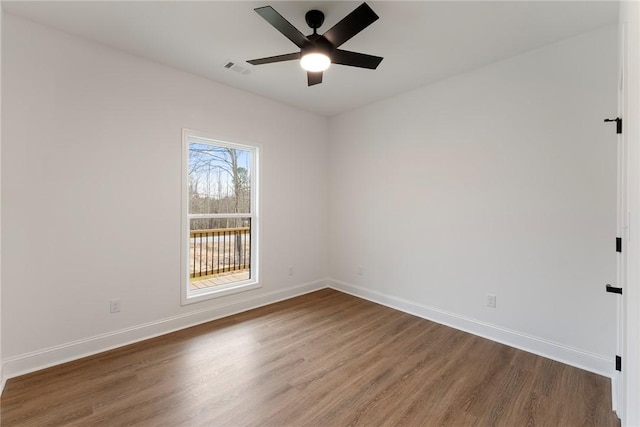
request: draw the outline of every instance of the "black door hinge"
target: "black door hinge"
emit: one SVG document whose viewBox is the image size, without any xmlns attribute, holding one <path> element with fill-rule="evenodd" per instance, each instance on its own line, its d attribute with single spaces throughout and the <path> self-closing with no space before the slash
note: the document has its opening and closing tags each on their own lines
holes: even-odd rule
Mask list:
<svg viewBox="0 0 640 427">
<path fill-rule="evenodd" d="M 620 287 L 615 287 L 609 284 L 607 284 L 606 287 L 606 292 L 610 293 L 621 294 L 622 294 L 622 288 Z"/>
<path fill-rule="evenodd" d="M 622 252 L 622 238 L 618 237 L 616 237 L 616 252 Z"/>
<path fill-rule="evenodd" d="M 622 134 L 622 119 L 619 117 L 618 117 L 614 119 L 604 119 L 604 122 L 616 122 L 616 133 L 618 134 Z"/>
<path fill-rule="evenodd" d="M 621 371 L 622 365 L 622 360 L 620 356 L 616 355 L 615 364 L 615 368 L 617 371 Z"/>
</svg>

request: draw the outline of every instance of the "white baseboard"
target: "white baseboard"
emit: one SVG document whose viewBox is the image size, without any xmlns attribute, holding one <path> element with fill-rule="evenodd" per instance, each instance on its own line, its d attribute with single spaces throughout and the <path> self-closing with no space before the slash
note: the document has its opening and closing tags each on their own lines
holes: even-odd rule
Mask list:
<svg viewBox="0 0 640 427">
<path fill-rule="evenodd" d="M 7 379 L 22 375 L 42 369 L 141 341 L 225 317 L 319 290 L 327 287 L 327 281 L 323 279 L 289 288 L 260 295 L 240 301 L 199 310 L 95 336 L 7 358 L 2 362 L 2 388 Z"/>
<path fill-rule="evenodd" d="M 538 355 L 604 376 L 612 378 L 615 361 L 610 358 L 526 334 L 466 317 L 390 295 L 337 280 L 329 279 L 327 284 L 330 288 L 432 321 Z"/>
</svg>

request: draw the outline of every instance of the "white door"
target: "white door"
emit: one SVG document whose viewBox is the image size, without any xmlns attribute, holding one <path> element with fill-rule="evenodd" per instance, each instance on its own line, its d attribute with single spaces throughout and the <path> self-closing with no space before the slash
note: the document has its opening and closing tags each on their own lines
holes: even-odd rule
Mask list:
<svg viewBox="0 0 640 427">
<path fill-rule="evenodd" d="M 625 295 L 624 290 L 627 282 L 625 254 L 629 232 L 629 211 L 626 197 L 628 193 L 627 184 L 627 150 L 626 141 L 623 132 L 618 134 L 617 143 L 617 236 L 620 240 L 620 250 L 617 254 L 617 272 L 616 277 L 617 283 L 612 286 L 624 289 L 622 294 L 611 294 L 611 298 L 616 298 L 616 358 L 624 354 L 624 301 Z M 626 90 L 625 67 L 627 37 L 625 24 L 621 24 L 619 31 L 619 73 L 618 96 L 618 117 L 622 119 L 622 130 L 624 130 L 625 88 Z M 615 370 L 612 380 L 612 407 L 620 415 L 624 413 L 624 401 L 623 397 L 624 387 L 621 371 Z M 611 123 L 612 132 L 617 131 L 618 123 Z M 616 359 L 616 369 L 619 362 Z M 616 246 L 618 250 L 618 241 Z"/>
</svg>

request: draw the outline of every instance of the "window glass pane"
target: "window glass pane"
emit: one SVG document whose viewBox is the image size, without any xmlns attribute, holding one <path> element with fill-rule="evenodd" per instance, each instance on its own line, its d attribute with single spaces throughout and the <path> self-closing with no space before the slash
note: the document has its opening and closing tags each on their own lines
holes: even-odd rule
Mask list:
<svg viewBox="0 0 640 427">
<path fill-rule="evenodd" d="M 188 176 L 189 180 L 189 214 L 238 213 L 250 213 L 251 205 L 251 151 L 239 149 L 194 142 L 190 142 L 189 147 Z"/>
<path fill-rule="evenodd" d="M 191 282 L 191 290 L 204 288 L 251 279 L 251 217 L 240 218 L 190 219 L 189 254 L 189 274 Z"/>
</svg>

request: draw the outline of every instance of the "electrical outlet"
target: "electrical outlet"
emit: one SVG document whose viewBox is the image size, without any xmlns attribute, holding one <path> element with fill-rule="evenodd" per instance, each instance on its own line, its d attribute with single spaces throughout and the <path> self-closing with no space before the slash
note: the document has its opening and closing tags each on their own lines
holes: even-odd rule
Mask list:
<svg viewBox="0 0 640 427">
<path fill-rule="evenodd" d="M 116 313 L 121 311 L 121 304 L 120 299 L 111 299 L 110 302 L 110 313 Z"/>
<path fill-rule="evenodd" d="M 288 269 L 288 275 L 291 276 L 294 274 L 294 268 L 293 266 L 289 266 Z"/>
<path fill-rule="evenodd" d="M 495 295 L 487 294 L 487 306 L 492 308 L 496 308 L 496 297 Z"/>
<path fill-rule="evenodd" d="M 364 274 L 364 270 L 362 266 L 358 266 L 358 274 L 359 276 L 363 276 Z"/>
</svg>

